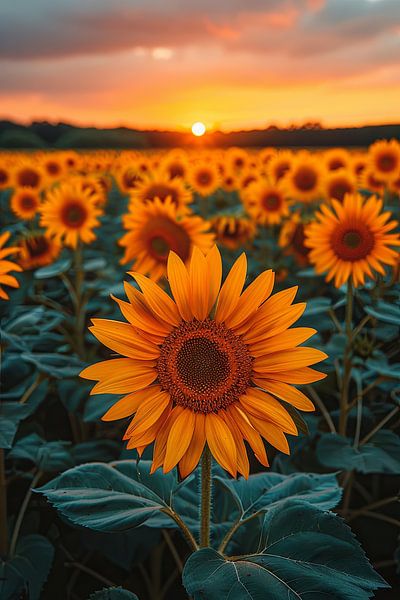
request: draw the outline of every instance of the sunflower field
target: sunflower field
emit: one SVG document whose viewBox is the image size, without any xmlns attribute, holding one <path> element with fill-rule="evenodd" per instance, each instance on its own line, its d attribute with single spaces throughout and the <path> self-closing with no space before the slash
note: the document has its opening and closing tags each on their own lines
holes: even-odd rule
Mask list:
<svg viewBox="0 0 400 600">
<path fill-rule="evenodd" d="M 400 143 L 381 139 L 366 149 L 179 149 L 159 151 L 62 151 L 2 152 L 0 156 L 0 283 L 2 399 L 0 409 L 0 600 L 183 600 L 341 600 L 394 599 L 399 597 L 400 377 L 400 227 Z"/>
</svg>

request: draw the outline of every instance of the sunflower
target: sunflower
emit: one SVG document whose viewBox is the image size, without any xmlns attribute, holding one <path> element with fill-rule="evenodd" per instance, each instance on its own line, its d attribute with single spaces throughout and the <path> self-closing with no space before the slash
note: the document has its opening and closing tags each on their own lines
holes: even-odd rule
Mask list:
<svg viewBox="0 0 400 600">
<path fill-rule="evenodd" d="M 284 223 L 280 231 L 278 243 L 286 255 L 292 255 L 300 266 L 304 266 L 309 264 L 308 254 L 310 250 L 305 245 L 305 226 L 299 214 L 295 213 Z"/>
<path fill-rule="evenodd" d="M 251 184 L 258 181 L 261 177 L 259 172 L 254 168 L 250 168 L 248 167 L 239 175 L 238 180 L 238 188 L 241 193 Z"/>
<path fill-rule="evenodd" d="M 327 174 L 324 184 L 326 197 L 328 200 L 335 199 L 342 202 L 346 194 L 357 192 L 357 182 L 355 177 L 349 170 L 343 169 L 337 169 L 339 170 L 332 171 Z"/>
<path fill-rule="evenodd" d="M 117 184 L 119 188 L 122 193 L 127 194 L 133 191 L 136 187 L 138 183 L 143 181 L 143 175 L 135 168 L 130 165 L 126 165 L 120 169 L 116 175 Z"/>
<path fill-rule="evenodd" d="M 320 198 L 323 193 L 323 189 L 324 171 L 321 167 L 317 159 L 308 152 L 300 152 L 293 160 L 292 167 L 283 178 L 282 182 L 286 187 L 288 195 L 295 200 L 306 202 L 311 202 Z"/>
<path fill-rule="evenodd" d="M 362 175 L 367 166 L 368 160 L 366 153 L 356 153 L 351 155 L 351 161 L 350 168 L 358 180 Z"/>
<path fill-rule="evenodd" d="M 80 162 L 80 158 L 78 154 L 74 151 L 70 151 L 63 153 L 63 162 L 65 166 L 66 166 L 68 170 L 76 170 L 78 167 Z"/>
<path fill-rule="evenodd" d="M 18 218 L 24 220 L 30 220 L 34 218 L 38 211 L 40 204 L 40 200 L 39 193 L 31 187 L 24 187 L 15 190 L 10 199 L 10 205 L 11 209 Z"/>
<path fill-rule="evenodd" d="M 334 280 L 335 287 L 339 287 L 351 278 L 355 286 L 364 284 L 365 276 L 374 277 L 372 269 L 384 275 L 384 264 L 395 265 L 398 260 L 398 252 L 389 247 L 400 245 L 399 235 L 388 233 L 397 226 L 397 221 L 389 221 L 392 214 L 388 212 L 382 213 L 383 201 L 371 196 L 366 202 L 360 194 L 345 195 L 343 203 L 332 200 L 333 211 L 324 204 L 316 215 L 317 220 L 309 225 L 306 229 L 306 246 L 311 249 L 309 257 L 314 266 L 317 273 L 327 272 L 326 281 Z"/>
<path fill-rule="evenodd" d="M 189 166 L 186 153 L 183 151 L 176 151 L 169 152 L 165 158 L 164 156 L 161 162 L 161 167 L 162 171 L 166 173 L 169 179 L 174 179 L 175 177 L 179 177 L 185 180 L 188 173 Z"/>
<path fill-rule="evenodd" d="M 236 147 L 230 147 L 226 152 L 225 157 L 225 161 L 227 165 L 229 170 L 235 173 L 242 170 L 248 166 L 250 159 L 249 155 L 244 149 Z"/>
<path fill-rule="evenodd" d="M 22 267 L 14 262 L 8 260 L 4 260 L 4 258 L 16 253 L 17 253 L 21 250 L 17 247 L 12 247 L 4 248 L 5 245 L 10 237 L 10 232 L 6 231 L 0 235 L 0 298 L 4 300 L 10 299 L 8 295 L 1 286 L 6 285 L 15 288 L 19 288 L 19 283 L 15 277 L 9 274 L 12 270 L 18 272 L 22 271 Z"/>
<path fill-rule="evenodd" d="M 168 253 L 172 250 L 185 262 L 189 261 L 194 245 L 198 246 L 204 251 L 208 250 L 213 244 L 214 236 L 209 231 L 210 225 L 200 217 L 192 215 L 179 215 L 177 207 L 169 197 L 163 202 L 157 198 L 153 201 L 131 203 L 130 213 L 123 217 L 124 228 L 129 231 L 119 240 L 119 245 L 125 247 L 125 253 L 121 263 L 125 264 L 133 261 L 135 270 L 144 274 L 149 274 L 153 280 L 158 281 L 166 272 Z"/>
<path fill-rule="evenodd" d="M 41 214 L 40 225 L 46 228 L 46 235 L 53 237 L 60 243 L 63 241 L 68 246 L 76 248 L 79 240 L 85 243 L 91 243 L 96 237 L 92 229 L 100 225 L 98 218 L 102 213 L 101 209 L 97 207 L 98 201 L 96 195 L 92 193 L 87 189 L 83 189 L 79 183 L 73 182 L 66 182 L 48 192 L 40 210 Z"/>
<path fill-rule="evenodd" d="M 66 170 L 66 166 L 62 158 L 59 154 L 55 153 L 47 154 L 47 152 L 41 162 L 41 166 L 48 177 L 53 180 L 62 178 Z"/>
<path fill-rule="evenodd" d="M 362 172 L 360 179 L 360 184 L 361 188 L 373 192 L 377 194 L 383 194 L 385 190 L 385 182 L 377 178 L 375 171 L 368 167 Z"/>
<path fill-rule="evenodd" d="M 376 142 L 370 146 L 368 153 L 368 160 L 370 168 L 374 173 L 377 179 L 386 183 L 398 178 L 400 174 L 400 144 L 397 140 L 393 139 L 389 141 L 381 140 Z"/>
<path fill-rule="evenodd" d="M 196 467 L 206 443 L 218 463 L 234 477 L 239 472 L 248 478 L 249 464 L 245 442 L 249 444 L 258 460 L 264 465 L 268 464 L 263 438 L 280 451 L 290 453 L 285 434 L 297 435 L 297 427 L 290 413 L 279 400 L 305 411 L 314 410 L 311 401 L 293 385 L 317 381 L 326 377 L 310 366 L 326 358 L 326 354 L 313 348 L 299 346 L 316 332 L 313 328 L 289 328 L 305 310 L 305 303 L 292 304 L 298 287 L 288 289 L 271 296 L 275 277 L 271 270 L 263 272 L 242 292 L 246 277 L 247 263 L 245 253 L 238 258 L 221 288 L 222 263 L 219 252 L 215 246 L 206 256 L 195 247 L 188 268 L 174 252 L 169 253 L 167 272 L 173 299 L 152 281 L 137 273 L 131 273 L 141 292 L 126 283 L 127 302 L 115 299 L 128 323 L 94 318 L 91 331 L 100 341 L 123 357 L 98 363 L 88 367 L 80 374 L 83 378 L 98 381 L 91 393 L 126 394 L 102 417 L 106 422 L 135 415 L 125 433 L 128 449 L 136 448 L 140 455 L 145 447 L 155 441 L 152 472 L 161 467 L 166 473 L 178 465 L 181 476 L 186 477 Z"/>
<path fill-rule="evenodd" d="M 14 187 L 29 187 L 38 190 L 42 188 L 45 182 L 45 174 L 40 166 L 30 161 L 23 160 L 14 168 L 13 175 L 13 183 Z"/>
<path fill-rule="evenodd" d="M 230 215 L 219 215 L 214 217 L 210 221 L 211 225 L 216 234 L 217 240 L 224 246 L 233 250 L 238 248 L 244 245 L 254 238 L 256 231 L 255 224 L 251 221 L 242 216 Z"/>
<path fill-rule="evenodd" d="M 144 176 L 142 181 L 138 181 L 134 189 L 131 193 L 131 198 L 133 201 L 138 200 L 142 202 L 147 201 L 154 201 L 157 197 L 161 202 L 165 202 L 169 197 L 177 208 L 179 213 L 182 214 L 190 212 L 188 206 L 192 201 L 192 192 L 186 188 L 182 178 L 177 178 L 171 179 L 166 174 L 159 171 L 153 171 L 151 175 Z"/>
<path fill-rule="evenodd" d="M 231 171 L 229 170 L 225 170 L 224 174 L 222 175 L 221 182 L 220 184 L 222 189 L 227 192 L 232 192 L 238 189 L 238 182 L 237 175 Z"/>
<path fill-rule="evenodd" d="M 55 261 L 60 252 L 61 246 L 56 240 L 44 235 L 45 234 L 39 232 L 26 235 L 19 241 L 20 252 L 19 263 L 23 268 L 24 270 L 28 270 L 48 265 Z"/>
<path fill-rule="evenodd" d="M 188 181 L 195 192 L 205 197 L 210 195 L 220 186 L 220 175 L 217 167 L 214 163 L 199 162 L 192 165 L 188 175 Z"/>
<path fill-rule="evenodd" d="M 282 179 L 291 168 L 294 156 L 292 152 L 288 151 L 280 151 L 280 152 L 271 157 L 267 165 L 266 172 L 269 178 L 271 178 L 272 182 L 277 182 Z"/>
<path fill-rule="evenodd" d="M 4 165 L 0 165 L 0 190 L 5 189 L 12 186 L 12 180 L 11 171 L 9 167 L 7 165 L 3 164 Z"/>
<path fill-rule="evenodd" d="M 249 185 L 242 195 L 246 210 L 256 223 L 262 225 L 274 225 L 280 223 L 283 217 L 287 216 L 289 212 L 283 188 L 278 184 L 270 184 L 264 179 Z"/>
<path fill-rule="evenodd" d="M 340 169 L 346 169 L 350 167 L 351 161 L 351 156 L 348 151 L 343 148 L 333 148 L 326 151 L 323 155 L 324 162 L 328 171 L 334 171 Z"/>
</svg>

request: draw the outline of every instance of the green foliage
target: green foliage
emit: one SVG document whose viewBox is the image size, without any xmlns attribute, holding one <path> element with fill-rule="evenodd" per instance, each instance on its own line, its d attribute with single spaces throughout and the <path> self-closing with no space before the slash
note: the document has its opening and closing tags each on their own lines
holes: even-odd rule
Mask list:
<svg viewBox="0 0 400 600">
<path fill-rule="evenodd" d="M 370 566 L 361 548 L 348 527 L 334 513 L 324 512 L 303 501 L 288 501 L 283 505 L 275 507 L 267 514 L 260 533 L 262 550 L 258 553 L 229 559 L 212 549 L 202 549 L 191 555 L 185 566 L 183 580 L 187 593 L 195 600 L 241 600 L 245 598 L 256 600 L 281 600 L 285 598 L 292 600 L 311 600 L 324 597 L 339 600 L 366 600 L 372 596 L 375 589 L 388 586 Z"/>
<path fill-rule="evenodd" d="M 24 595 L 32 600 L 39 600 L 42 587 L 47 578 L 53 561 L 54 549 L 51 543 L 44 536 L 33 534 L 21 538 L 17 545 L 15 555 L 4 562 L 0 557 L 0 598 L 3 600 L 13 600 Z"/>
<path fill-rule="evenodd" d="M 362 473 L 377 473 L 400 474 L 400 438 L 394 431 L 381 429 L 368 442 L 358 447 L 354 447 L 352 440 L 336 434 L 323 434 L 317 444 L 317 457 L 321 464 L 327 467 L 334 469 L 356 470 Z"/>
<path fill-rule="evenodd" d="M 90 600 L 139 600 L 136 594 L 128 591 L 121 588 L 107 588 L 96 592 L 90 595 Z"/>
</svg>

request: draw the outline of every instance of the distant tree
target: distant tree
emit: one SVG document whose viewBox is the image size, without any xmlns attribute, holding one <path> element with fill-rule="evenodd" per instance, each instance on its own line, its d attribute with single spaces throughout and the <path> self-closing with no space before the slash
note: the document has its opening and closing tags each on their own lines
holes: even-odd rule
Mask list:
<svg viewBox="0 0 400 600">
<path fill-rule="evenodd" d="M 18 148 L 25 149 L 43 148 L 47 146 L 41 137 L 28 129 L 17 129 L 14 128 L 8 129 L 0 133 L 0 147 L 10 149 Z"/>
</svg>

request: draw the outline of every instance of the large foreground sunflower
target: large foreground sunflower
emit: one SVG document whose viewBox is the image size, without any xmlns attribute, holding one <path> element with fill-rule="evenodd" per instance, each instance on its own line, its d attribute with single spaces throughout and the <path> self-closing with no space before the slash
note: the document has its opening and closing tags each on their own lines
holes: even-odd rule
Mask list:
<svg viewBox="0 0 400 600">
<path fill-rule="evenodd" d="M 46 228 L 46 235 L 53 237 L 61 244 L 62 240 L 68 246 L 75 248 L 79 240 L 85 243 L 91 243 L 96 237 L 92 229 L 100 225 L 98 218 L 102 213 L 98 206 L 101 202 L 101 197 L 99 198 L 88 189 L 84 189 L 80 183 L 72 182 L 66 182 L 48 192 L 45 201 L 41 206 L 41 216 L 40 225 Z"/>
<path fill-rule="evenodd" d="M 289 447 L 285 434 L 297 435 L 297 427 L 290 413 L 279 400 L 305 411 L 314 410 L 311 401 L 293 385 L 313 382 L 326 377 L 310 366 L 326 358 L 326 354 L 316 349 L 298 346 L 315 333 L 314 329 L 304 327 L 289 329 L 305 310 L 305 303 L 293 304 L 297 286 L 272 295 L 275 274 L 270 270 L 263 272 L 243 291 L 247 268 L 245 253 L 238 258 L 221 287 L 222 266 L 220 253 L 215 246 L 205 257 L 198 247 L 194 249 L 188 268 L 175 253 L 171 252 L 168 259 L 168 279 L 173 298 L 142 274 L 131 273 L 142 291 L 126 284 L 127 302 L 115 299 L 128 323 L 94 318 L 91 332 L 103 343 L 123 357 L 97 363 L 85 369 L 80 375 L 84 378 L 98 381 L 91 393 L 125 394 L 103 417 L 106 422 L 135 415 L 124 434 L 130 448 L 136 448 L 140 455 L 147 445 L 155 441 L 152 472 L 161 466 L 166 473 L 178 464 L 181 476 L 185 477 L 196 467 L 206 443 L 218 463 L 235 477 L 238 471 L 246 477 L 250 473 L 245 441 L 263 465 L 268 465 L 263 438 L 279 450 L 289 454 Z"/>
<path fill-rule="evenodd" d="M 383 202 L 374 196 L 365 201 L 361 195 L 355 194 L 345 196 L 343 203 L 333 200 L 332 204 L 333 210 L 324 205 L 321 206 L 321 212 L 316 213 L 316 221 L 310 224 L 306 229 L 306 246 L 311 249 L 309 256 L 310 261 L 314 264 L 316 272 L 320 274 L 327 272 L 326 281 L 334 280 L 335 287 L 339 287 L 351 278 L 355 286 L 364 284 L 365 276 L 373 278 L 373 270 L 385 274 L 383 264 L 395 265 L 399 258 L 399 253 L 389 246 L 400 246 L 399 234 L 388 233 L 398 225 L 396 221 L 390 221 L 391 213 L 387 212 L 382 213 Z"/>
<path fill-rule="evenodd" d="M 198 246 L 203 252 L 210 249 L 214 241 L 214 235 L 209 231 L 210 224 L 197 215 L 179 216 L 177 207 L 169 197 L 163 202 L 157 198 L 153 201 L 131 203 L 130 212 L 123 217 L 123 223 L 127 233 L 119 240 L 119 244 L 125 248 L 122 264 L 134 261 L 133 267 L 140 273 L 148 275 L 157 282 L 166 272 L 168 255 L 171 249 L 185 262 L 189 260 L 194 246 Z"/>
<path fill-rule="evenodd" d="M 12 247 L 4 248 L 10 236 L 10 232 L 6 231 L 0 235 L 0 299 L 6 300 L 10 299 L 8 295 L 1 286 L 6 285 L 15 288 L 19 288 L 19 283 L 15 277 L 9 274 L 13 271 L 22 271 L 22 267 L 19 265 L 9 260 L 3 260 L 7 257 L 20 251 L 19 247 Z"/>
</svg>

